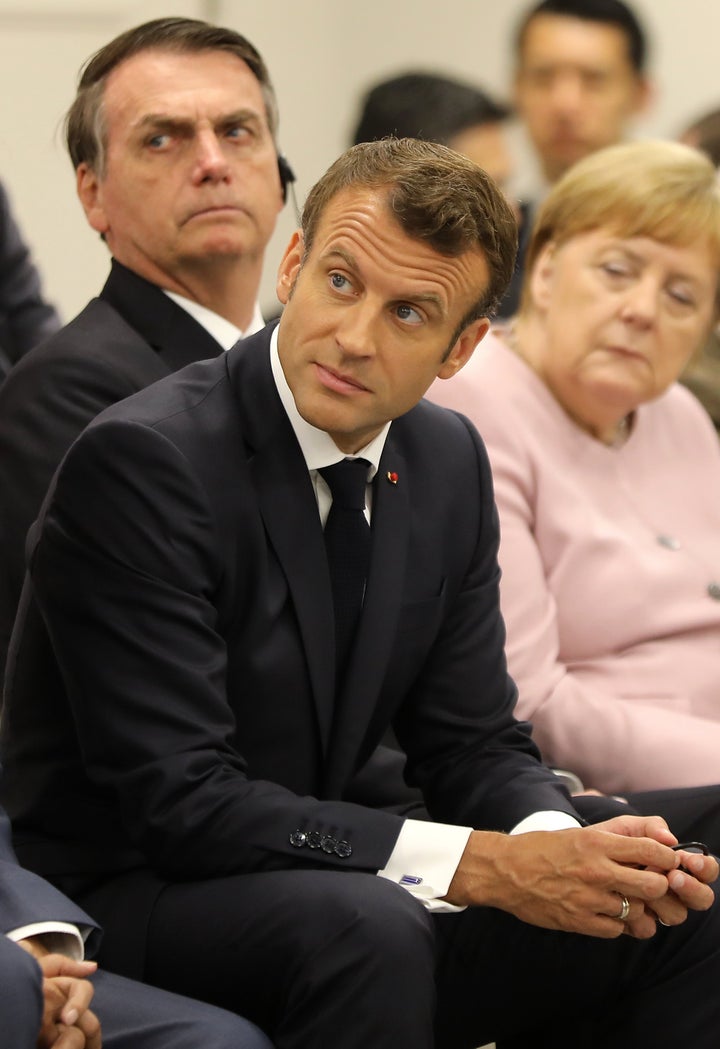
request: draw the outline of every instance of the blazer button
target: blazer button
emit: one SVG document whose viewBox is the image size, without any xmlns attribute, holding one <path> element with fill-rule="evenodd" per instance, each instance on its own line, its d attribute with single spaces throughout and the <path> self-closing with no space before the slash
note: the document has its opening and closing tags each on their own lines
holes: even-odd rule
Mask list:
<svg viewBox="0 0 720 1049">
<path fill-rule="evenodd" d="M 348 841 L 344 840 L 339 840 L 334 847 L 334 851 L 337 856 L 341 858 L 347 858 L 351 856 L 353 851 L 352 847 Z"/>
<path fill-rule="evenodd" d="M 307 844 L 309 848 L 316 849 L 321 847 L 323 837 L 319 831 L 310 831 L 307 835 Z"/>
<path fill-rule="evenodd" d="M 321 842 L 321 847 L 323 852 L 330 855 L 334 854 L 336 844 L 338 840 L 331 835 L 323 835 Z"/>
<path fill-rule="evenodd" d="M 301 830 L 297 829 L 290 834 L 289 839 L 291 846 L 298 848 L 303 847 L 306 843 L 307 835 Z"/>
</svg>

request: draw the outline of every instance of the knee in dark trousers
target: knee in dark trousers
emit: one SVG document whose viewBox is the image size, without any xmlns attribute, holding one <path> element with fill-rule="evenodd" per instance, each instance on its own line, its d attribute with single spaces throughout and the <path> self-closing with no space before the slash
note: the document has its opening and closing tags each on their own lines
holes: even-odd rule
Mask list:
<svg viewBox="0 0 720 1049">
<path fill-rule="evenodd" d="M 147 977 L 167 988 L 206 999 L 245 1015 L 265 1029 L 277 1046 L 325 1049 L 329 1045 L 397 1049 L 405 1044 L 420 1049 L 432 1046 L 435 958 L 433 925 L 426 910 L 401 887 L 371 874 L 305 870 L 268 872 L 166 887 L 159 900 L 151 923 Z"/>
</svg>

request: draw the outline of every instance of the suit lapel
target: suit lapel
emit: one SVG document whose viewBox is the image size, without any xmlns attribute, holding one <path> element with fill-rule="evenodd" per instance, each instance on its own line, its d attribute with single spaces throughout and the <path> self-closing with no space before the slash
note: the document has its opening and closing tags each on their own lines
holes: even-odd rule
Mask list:
<svg viewBox="0 0 720 1049">
<path fill-rule="evenodd" d="M 170 373 L 194 362 L 219 356 L 223 351 L 220 345 L 207 330 L 155 285 L 113 260 L 110 274 L 99 297 L 108 302 L 125 320 L 155 351 Z"/>
<path fill-rule="evenodd" d="M 402 599 L 407 555 L 409 524 L 409 472 L 404 458 L 396 444 L 391 427 L 379 467 L 374 487 L 372 519 L 372 549 L 370 573 L 363 610 L 342 693 L 335 713 L 325 786 L 327 797 L 340 796 L 346 782 L 353 774 L 370 720 L 376 713 L 375 701 L 381 691 L 382 683 L 392 652 Z M 387 475 L 397 475 L 395 484 Z"/>
<path fill-rule="evenodd" d="M 270 541 L 287 579 L 307 660 L 323 749 L 327 749 L 333 717 L 334 693 L 334 626 L 329 572 L 316 499 L 305 461 L 276 390 L 269 362 L 269 331 L 265 330 L 229 351 L 228 360 L 232 383 L 242 407 L 242 425 L 251 452 L 248 462 L 258 496 L 260 508 Z"/>
</svg>

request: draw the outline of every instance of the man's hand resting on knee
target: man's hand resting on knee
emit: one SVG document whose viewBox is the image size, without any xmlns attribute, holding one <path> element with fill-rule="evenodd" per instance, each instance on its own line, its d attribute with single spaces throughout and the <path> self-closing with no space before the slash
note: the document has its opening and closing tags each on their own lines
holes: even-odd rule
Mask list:
<svg viewBox="0 0 720 1049">
<path fill-rule="evenodd" d="M 89 1007 L 94 992 L 93 985 L 85 978 L 96 971 L 96 963 L 87 961 L 75 961 L 61 954 L 49 953 L 36 939 L 18 940 L 18 945 L 33 955 L 41 968 L 43 976 L 43 1015 L 37 1043 L 38 1049 L 101 1049 L 102 1041 L 100 1023 Z"/>
<path fill-rule="evenodd" d="M 708 885 L 718 877 L 718 863 L 711 857 L 674 852 L 671 847 L 678 842 L 660 817 L 620 816 L 590 827 L 507 836 L 500 833 L 473 831 L 445 898 L 456 905 L 492 906 L 508 912 L 522 920 L 541 927 L 612 938 L 626 932 L 638 938 L 649 938 L 656 930 L 656 918 L 668 926 L 682 923 L 690 910 L 706 910 L 712 905 L 714 894 Z M 630 906 L 626 919 L 620 920 L 625 896 Z M 677 869 L 681 863 L 692 875 Z"/>
</svg>

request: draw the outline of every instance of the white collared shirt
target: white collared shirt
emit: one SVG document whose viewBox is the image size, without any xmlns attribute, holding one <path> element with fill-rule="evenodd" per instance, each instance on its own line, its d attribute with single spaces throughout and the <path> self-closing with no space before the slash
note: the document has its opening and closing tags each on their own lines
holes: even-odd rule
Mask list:
<svg viewBox="0 0 720 1049">
<path fill-rule="evenodd" d="M 240 339 L 256 333 L 264 327 L 264 322 L 258 303 L 255 304 L 253 316 L 249 325 L 244 331 L 223 317 L 206 307 L 177 293 L 163 289 L 164 293 L 174 302 L 188 313 L 227 351 Z"/>
</svg>

